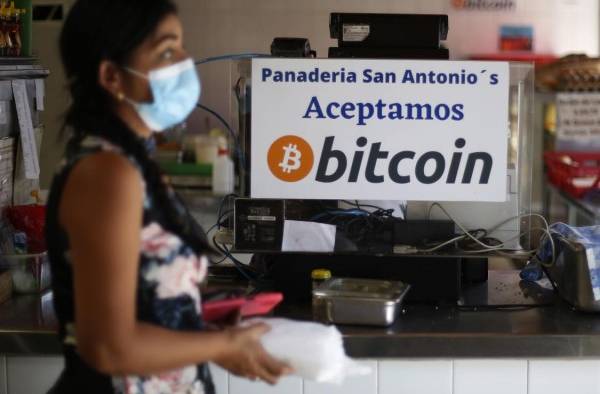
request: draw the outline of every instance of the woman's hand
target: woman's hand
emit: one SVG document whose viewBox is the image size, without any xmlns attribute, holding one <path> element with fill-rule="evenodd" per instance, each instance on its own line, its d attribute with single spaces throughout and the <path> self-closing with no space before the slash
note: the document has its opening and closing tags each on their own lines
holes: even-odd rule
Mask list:
<svg viewBox="0 0 600 394">
<path fill-rule="evenodd" d="M 230 328 L 224 331 L 229 337 L 230 346 L 219 359 L 215 360 L 218 365 L 238 376 L 245 377 L 252 380 L 260 379 L 272 385 L 276 384 L 282 376 L 290 374 L 292 370 L 289 366 L 271 357 L 264 349 L 260 343 L 260 338 L 270 329 L 266 324 L 260 323 L 242 328 Z"/>
<path fill-rule="evenodd" d="M 228 328 L 235 327 L 241 322 L 242 318 L 240 310 L 236 310 L 223 318 L 224 319 L 209 322 L 205 322 L 204 328 L 208 330 L 215 331 L 222 331 Z"/>
</svg>

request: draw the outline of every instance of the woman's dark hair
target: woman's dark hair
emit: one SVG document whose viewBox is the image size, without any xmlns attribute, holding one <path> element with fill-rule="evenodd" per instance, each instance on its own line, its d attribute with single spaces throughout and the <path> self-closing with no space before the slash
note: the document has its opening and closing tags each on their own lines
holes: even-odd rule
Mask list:
<svg viewBox="0 0 600 394">
<path fill-rule="evenodd" d="M 197 253 L 212 252 L 204 233 L 183 208 L 182 204 L 177 203 L 164 183 L 162 174 L 158 166 L 150 157 L 146 142 L 126 127 L 115 114 L 112 106 L 113 100 L 109 94 L 98 82 L 99 64 L 106 59 L 120 66 L 127 66 L 133 51 L 141 45 L 155 30 L 164 18 L 178 11 L 172 0 L 78 0 L 71 9 L 60 36 L 60 50 L 72 99 L 71 104 L 65 116 L 65 125 L 73 134 L 66 148 L 75 147 L 87 136 L 99 136 L 120 148 L 124 153 L 133 157 L 143 173 L 147 188 L 153 198 L 156 208 L 162 210 L 161 215 L 164 219 L 163 226 L 180 236 L 194 248 Z"/>
</svg>

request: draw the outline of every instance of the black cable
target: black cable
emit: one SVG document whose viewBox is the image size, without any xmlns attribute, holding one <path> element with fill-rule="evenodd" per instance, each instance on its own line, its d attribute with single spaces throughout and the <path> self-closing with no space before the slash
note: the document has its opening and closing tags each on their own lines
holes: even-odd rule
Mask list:
<svg viewBox="0 0 600 394">
<path fill-rule="evenodd" d="M 500 311 L 519 311 L 532 309 L 539 308 L 552 307 L 556 305 L 552 303 L 545 303 L 543 304 L 508 304 L 486 305 L 480 305 L 458 306 L 457 307 L 458 310 L 466 312 L 477 312 Z"/>
<path fill-rule="evenodd" d="M 353 204 L 349 201 L 341 200 L 350 205 L 356 206 L 356 208 L 346 209 L 329 209 L 318 215 L 320 217 L 319 221 L 334 225 L 351 240 L 357 243 L 365 242 L 369 240 L 369 234 L 383 231 L 385 226 L 389 226 L 391 220 L 402 220 L 393 216 L 394 209 L 386 209 L 372 205 L 363 205 L 357 202 Z M 362 209 L 364 206 L 375 208 L 373 212 Z"/>
<path fill-rule="evenodd" d="M 218 218 L 221 217 L 222 211 L 223 208 L 229 198 L 236 198 L 239 196 L 236 194 L 232 193 L 223 197 L 220 202 L 217 215 L 218 215 Z"/>
<path fill-rule="evenodd" d="M 214 266 L 218 265 L 222 263 L 229 258 L 226 256 L 224 256 L 224 257 L 217 261 L 210 261 L 210 264 Z"/>
<path fill-rule="evenodd" d="M 235 258 L 224 245 L 222 245 L 216 242 L 216 237 L 213 237 L 213 242 L 218 250 L 225 256 L 233 262 L 238 271 L 246 279 L 250 282 L 260 281 L 255 277 L 246 271 L 248 267 Z"/>
<path fill-rule="evenodd" d="M 353 202 L 346 200 L 339 200 L 349 205 L 353 205 L 358 207 L 356 208 L 363 210 L 362 207 L 373 208 L 371 209 L 382 210 L 382 211 L 387 209 L 381 208 L 383 207 L 367 204 L 359 204 L 358 200 L 355 200 L 355 202 Z"/>
<path fill-rule="evenodd" d="M 196 65 L 202 65 L 207 63 L 216 62 L 227 60 L 236 60 L 258 58 L 267 58 L 272 56 L 270 54 L 256 53 L 239 53 L 237 54 L 229 54 L 218 56 L 211 57 L 198 60 L 194 61 Z"/>
<path fill-rule="evenodd" d="M 198 102 L 197 107 L 209 113 L 219 120 L 225 127 L 228 131 L 230 135 L 234 142 L 235 149 L 238 160 L 239 171 L 241 175 L 242 170 L 246 170 L 245 162 L 245 158 L 238 136 L 233 129 L 229 124 L 220 114 L 213 110 Z"/>
<path fill-rule="evenodd" d="M 233 212 L 233 210 L 229 210 L 225 212 L 220 216 L 218 217 L 217 222 L 210 227 L 206 232 L 207 237 L 210 233 L 212 231 L 217 228 L 219 228 L 220 229 L 224 222 L 224 220 L 227 216 L 232 214 Z"/>
</svg>

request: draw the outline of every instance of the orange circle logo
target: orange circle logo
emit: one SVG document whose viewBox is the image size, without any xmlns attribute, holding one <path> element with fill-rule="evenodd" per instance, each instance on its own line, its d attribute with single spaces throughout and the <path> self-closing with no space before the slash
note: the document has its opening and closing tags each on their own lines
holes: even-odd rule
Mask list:
<svg viewBox="0 0 600 394">
<path fill-rule="evenodd" d="M 310 145 L 302 138 L 292 135 L 287 135 L 276 140 L 269 149 L 268 154 L 268 162 L 269 168 L 273 175 L 279 179 L 286 182 L 296 182 L 302 180 L 309 174 L 313 167 L 314 161 L 314 154 Z"/>
</svg>

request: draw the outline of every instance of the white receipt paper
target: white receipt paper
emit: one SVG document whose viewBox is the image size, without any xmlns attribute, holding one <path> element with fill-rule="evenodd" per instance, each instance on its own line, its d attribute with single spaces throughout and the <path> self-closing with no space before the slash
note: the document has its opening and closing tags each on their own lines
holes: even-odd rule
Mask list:
<svg viewBox="0 0 600 394">
<path fill-rule="evenodd" d="M 282 250 L 284 252 L 334 252 L 336 233 L 336 226 L 332 225 L 312 222 L 287 220 L 284 223 Z"/>
</svg>

